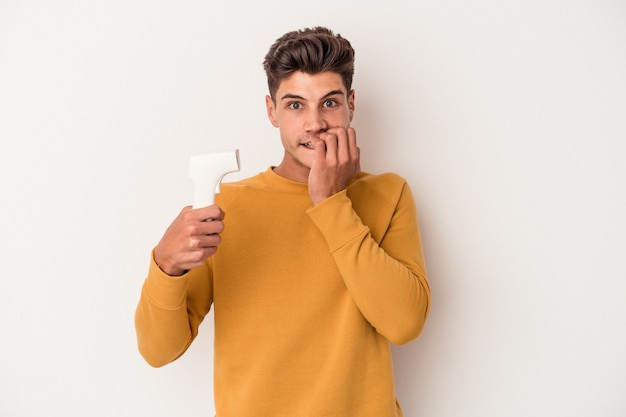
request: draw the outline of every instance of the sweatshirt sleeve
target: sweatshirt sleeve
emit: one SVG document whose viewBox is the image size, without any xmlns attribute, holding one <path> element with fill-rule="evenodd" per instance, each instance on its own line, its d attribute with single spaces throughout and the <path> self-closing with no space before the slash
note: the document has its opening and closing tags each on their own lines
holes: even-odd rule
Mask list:
<svg viewBox="0 0 626 417">
<path fill-rule="evenodd" d="M 183 354 L 197 335 L 199 326 L 205 316 L 208 312 L 212 301 L 211 287 L 209 279 L 209 272 L 206 264 L 194 269 L 179 277 L 173 277 L 166 274 L 157 266 L 152 255 L 147 278 L 144 282 L 135 315 L 135 326 L 139 351 L 146 361 L 153 367 L 161 367 L 175 360 Z"/>
<path fill-rule="evenodd" d="M 417 211 L 409 185 L 402 181 L 395 194 L 388 193 L 365 196 L 365 204 L 370 206 L 368 221 L 376 231 L 376 239 L 372 236 L 372 231 L 355 210 L 346 190 L 336 194 L 307 211 L 324 236 L 341 275 L 356 304 L 365 318 L 375 329 L 393 343 L 404 344 L 416 338 L 422 331 L 429 313 L 430 303 L 430 293 L 419 230 Z"/>
</svg>

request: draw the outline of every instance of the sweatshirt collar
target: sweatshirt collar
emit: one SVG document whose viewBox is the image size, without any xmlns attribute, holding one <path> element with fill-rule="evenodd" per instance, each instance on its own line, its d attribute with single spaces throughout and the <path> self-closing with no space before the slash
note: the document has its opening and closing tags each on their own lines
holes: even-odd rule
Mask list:
<svg viewBox="0 0 626 417">
<path fill-rule="evenodd" d="M 273 188 L 277 188 L 285 191 L 301 193 L 308 193 L 308 184 L 291 180 L 281 176 L 274 172 L 275 166 L 270 166 L 263 174 L 262 172 L 263 179 L 267 184 Z"/>
</svg>

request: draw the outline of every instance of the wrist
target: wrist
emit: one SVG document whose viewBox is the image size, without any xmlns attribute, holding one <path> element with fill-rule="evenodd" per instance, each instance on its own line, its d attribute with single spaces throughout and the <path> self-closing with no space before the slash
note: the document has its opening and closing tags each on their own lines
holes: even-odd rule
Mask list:
<svg viewBox="0 0 626 417">
<path fill-rule="evenodd" d="M 157 262 L 157 265 L 162 272 L 169 276 L 176 277 L 182 276 L 188 272 L 188 270 L 185 270 L 177 268 L 167 268 L 161 267 Z"/>
<path fill-rule="evenodd" d="M 169 276 L 181 276 L 188 272 L 187 270 L 180 268 L 171 263 L 169 263 L 165 260 L 160 258 L 156 248 L 153 252 L 153 258 L 154 262 L 159 269 L 164 273 Z"/>
<path fill-rule="evenodd" d="M 329 196 L 311 196 L 311 199 L 314 206 L 315 206 L 322 202 L 326 200 Z"/>
</svg>

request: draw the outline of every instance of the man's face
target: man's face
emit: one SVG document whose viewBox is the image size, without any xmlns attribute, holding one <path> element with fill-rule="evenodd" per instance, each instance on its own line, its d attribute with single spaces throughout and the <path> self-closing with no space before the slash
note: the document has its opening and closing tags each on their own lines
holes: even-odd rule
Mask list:
<svg viewBox="0 0 626 417">
<path fill-rule="evenodd" d="M 280 166 L 281 175 L 296 181 L 306 182 L 310 169 L 313 157 L 313 150 L 310 146 L 310 141 L 321 133 L 329 129 L 338 127 L 345 128 L 349 127 L 354 111 L 354 91 L 347 92 L 339 74 L 332 72 L 325 72 L 313 75 L 300 72 L 296 72 L 281 82 L 276 93 L 276 103 L 267 95 L 266 100 L 267 114 L 273 126 L 279 128 L 282 143 L 285 152 L 283 160 Z"/>
</svg>

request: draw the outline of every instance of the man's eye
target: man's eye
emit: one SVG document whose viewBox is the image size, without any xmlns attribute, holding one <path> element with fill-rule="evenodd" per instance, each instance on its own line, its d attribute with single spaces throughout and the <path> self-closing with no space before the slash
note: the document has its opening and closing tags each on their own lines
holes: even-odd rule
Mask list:
<svg viewBox="0 0 626 417">
<path fill-rule="evenodd" d="M 297 102 L 291 102 L 288 107 L 292 109 L 297 110 L 301 108 L 302 107 L 301 103 Z"/>
<path fill-rule="evenodd" d="M 334 100 L 329 99 L 324 102 L 324 107 L 334 107 L 336 105 L 336 101 Z"/>
</svg>

